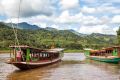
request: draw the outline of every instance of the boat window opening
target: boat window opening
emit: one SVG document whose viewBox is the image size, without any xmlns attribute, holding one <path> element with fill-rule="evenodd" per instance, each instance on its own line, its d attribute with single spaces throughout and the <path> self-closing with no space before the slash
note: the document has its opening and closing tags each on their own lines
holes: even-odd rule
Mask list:
<svg viewBox="0 0 120 80">
<path fill-rule="evenodd" d="M 42 57 L 42 53 L 40 53 L 40 57 Z"/>
<path fill-rule="evenodd" d="M 45 52 L 45 57 L 46 59 L 47 55 Z"/>
<path fill-rule="evenodd" d="M 45 57 L 47 57 L 46 53 L 45 52 Z"/>
</svg>

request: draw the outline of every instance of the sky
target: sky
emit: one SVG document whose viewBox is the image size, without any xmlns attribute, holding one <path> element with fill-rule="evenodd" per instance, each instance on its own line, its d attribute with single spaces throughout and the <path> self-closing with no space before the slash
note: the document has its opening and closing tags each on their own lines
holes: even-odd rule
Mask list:
<svg viewBox="0 0 120 80">
<path fill-rule="evenodd" d="M 116 34 L 116 29 L 117 31 L 120 25 L 120 0 L 21 0 L 21 4 L 20 3 L 20 0 L 0 0 L 0 21 L 8 23 L 12 21 L 14 23 L 26 22 L 30 24 L 34 24 L 39 26 L 43 28 L 48 27 L 52 27 L 58 29 L 72 29 L 81 33 L 88 34 L 95 33 L 112 34 Z M 20 7 L 20 14 L 19 11 L 19 5 L 22 5 Z M 19 21 L 18 18 L 18 14 L 19 16 Z"/>
</svg>

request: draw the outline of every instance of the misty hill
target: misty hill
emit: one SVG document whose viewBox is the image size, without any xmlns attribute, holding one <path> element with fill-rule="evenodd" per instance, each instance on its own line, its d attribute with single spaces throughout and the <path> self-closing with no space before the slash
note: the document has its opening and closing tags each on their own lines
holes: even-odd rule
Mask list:
<svg viewBox="0 0 120 80">
<path fill-rule="evenodd" d="M 56 31 L 57 29 L 51 27 L 47 27 L 43 29 L 51 31 Z"/>
<path fill-rule="evenodd" d="M 18 28 L 17 25 L 17 24 L 14 23 L 13 25 L 15 25 L 13 26 L 19 29 L 26 29 L 35 30 L 40 29 L 40 27 L 36 25 L 32 25 L 25 22 L 21 22 L 23 23 L 18 23 Z M 9 24 L 5 24 L 11 27 L 11 23 L 7 23 Z"/>
<path fill-rule="evenodd" d="M 79 36 L 87 36 L 87 34 L 83 34 L 76 31 L 72 29 L 69 29 L 69 31 Z"/>
<path fill-rule="evenodd" d="M 97 33 L 93 33 L 89 35 L 96 37 L 99 36 L 110 36 L 111 37 L 116 35 L 105 34 Z"/>
</svg>

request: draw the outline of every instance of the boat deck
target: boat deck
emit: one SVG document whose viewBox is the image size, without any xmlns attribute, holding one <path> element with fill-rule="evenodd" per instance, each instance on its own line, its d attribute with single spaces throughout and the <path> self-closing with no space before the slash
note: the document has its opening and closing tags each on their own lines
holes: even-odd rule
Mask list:
<svg viewBox="0 0 120 80">
<path fill-rule="evenodd" d="M 8 64 L 18 63 L 25 64 L 29 64 L 33 65 L 36 64 L 34 65 L 39 64 L 45 64 L 55 62 L 61 59 L 62 58 L 58 58 L 51 60 L 46 60 L 36 61 L 24 62 L 26 61 L 22 62 L 11 62 Z"/>
<path fill-rule="evenodd" d="M 45 60 L 32 62 L 11 62 L 7 64 L 12 64 L 18 68 L 22 70 L 32 69 L 35 68 L 44 66 L 55 63 L 62 60 L 60 59 L 62 58 L 55 58 L 57 59 L 49 60 Z"/>
<path fill-rule="evenodd" d="M 104 58 L 108 59 L 119 58 L 116 56 L 106 56 L 108 57 L 102 56 L 91 56 L 89 57 L 98 58 Z"/>
</svg>

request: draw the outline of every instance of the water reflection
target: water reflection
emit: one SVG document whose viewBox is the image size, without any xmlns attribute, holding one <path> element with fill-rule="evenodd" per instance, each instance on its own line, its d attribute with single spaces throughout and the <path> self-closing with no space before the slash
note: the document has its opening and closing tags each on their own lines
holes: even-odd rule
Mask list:
<svg viewBox="0 0 120 80">
<path fill-rule="evenodd" d="M 59 63 L 55 64 L 50 66 L 38 68 L 29 70 L 25 70 L 25 71 L 18 70 L 14 72 L 7 76 L 9 80 L 12 80 L 10 79 L 15 80 L 41 80 L 45 77 L 50 76 L 50 75 L 52 71 L 50 71 L 50 70 L 55 68 L 59 66 Z"/>
<path fill-rule="evenodd" d="M 92 60 L 88 60 L 87 58 L 86 62 L 89 64 L 101 69 L 103 69 L 103 70 L 108 72 L 112 74 L 119 74 L 120 76 L 120 71 L 119 73 L 120 69 L 120 64 L 115 64 L 102 62 Z"/>
<path fill-rule="evenodd" d="M 0 78 L 3 74 L 2 78 L 3 77 L 2 79 L 1 77 L 0 80 L 6 80 L 4 79 L 11 80 L 120 80 L 119 78 L 120 76 L 120 65 L 116 64 L 111 64 L 95 61 L 89 60 L 85 60 L 85 58 L 84 54 L 77 53 L 73 53 L 69 54 L 66 53 L 62 61 L 63 62 L 61 62 L 48 66 L 35 69 L 28 70 L 26 71 L 21 71 L 15 67 L 11 65 L 3 63 L 4 60 L 2 60 L 7 58 L 2 58 L 3 57 L 3 54 L 1 58 L 1 55 L 0 56 L 0 68 L 1 72 L 0 73 Z"/>
</svg>

